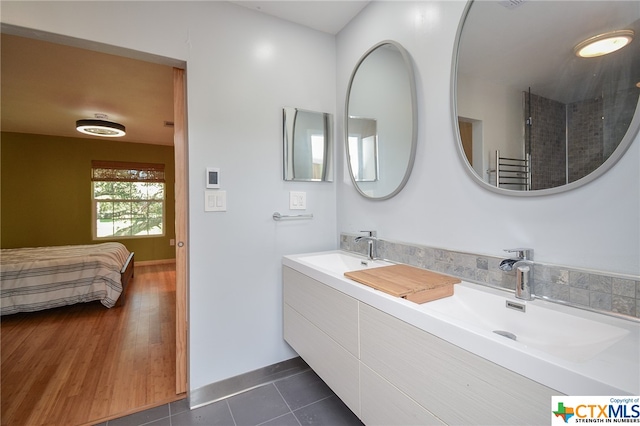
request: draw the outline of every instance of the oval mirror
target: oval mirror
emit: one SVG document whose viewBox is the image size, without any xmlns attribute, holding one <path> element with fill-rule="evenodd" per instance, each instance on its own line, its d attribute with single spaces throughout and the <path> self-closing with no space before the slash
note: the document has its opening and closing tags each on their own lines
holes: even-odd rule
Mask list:
<svg viewBox="0 0 640 426">
<path fill-rule="evenodd" d="M 393 197 L 404 187 L 410 175 L 414 160 L 417 141 L 417 116 L 415 83 L 412 63 L 407 51 L 394 41 L 384 41 L 370 48 L 358 62 L 351 76 L 347 92 L 345 126 L 345 141 L 349 171 L 354 185 L 360 194 L 368 198 L 381 200 Z"/>
<path fill-rule="evenodd" d="M 638 102 L 640 90 L 640 12 L 637 2 L 613 1 L 477 1 L 468 3 L 458 31 L 457 50 L 454 54 L 452 86 L 454 123 L 461 155 L 473 179 L 488 189 L 502 193 L 527 196 L 555 193 L 578 187 L 602 175 L 623 155 L 636 136 L 640 125 Z M 586 40 L 607 38 L 611 36 L 622 36 L 614 43 L 620 50 L 600 56 L 582 57 L 577 54 Z"/>
</svg>

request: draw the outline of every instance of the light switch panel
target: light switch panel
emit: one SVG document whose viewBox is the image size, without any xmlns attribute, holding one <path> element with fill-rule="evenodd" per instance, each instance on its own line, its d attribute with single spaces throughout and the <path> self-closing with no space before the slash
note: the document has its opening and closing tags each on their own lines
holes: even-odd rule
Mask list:
<svg viewBox="0 0 640 426">
<path fill-rule="evenodd" d="M 306 192 L 294 191 L 290 191 L 290 210 L 306 210 Z"/>
<path fill-rule="evenodd" d="M 205 190 L 205 195 L 204 199 L 205 205 L 205 211 L 227 211 L 226 195 L 226 191 L 214 190 Z"/>
</svg>

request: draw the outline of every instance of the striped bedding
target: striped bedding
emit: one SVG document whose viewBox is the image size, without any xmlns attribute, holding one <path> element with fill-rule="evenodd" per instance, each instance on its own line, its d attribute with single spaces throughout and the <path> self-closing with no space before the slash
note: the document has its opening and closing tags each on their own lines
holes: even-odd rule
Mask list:
<svg viewBox="0 0 640 426">
<path fill-rule="evenodd" d="M 127 259 L 129 252 L 125 246 L 119 243 L 101 243 L 103 244 L 7 249 L 1 249 L 0 254 L 0 278 L 1 292 L 0 315 L 35 311 L 83 302 L 98 300 L 108 308 L 113 307 L 122 292 L 121 275 L 120 271 Z"/>
</svg>

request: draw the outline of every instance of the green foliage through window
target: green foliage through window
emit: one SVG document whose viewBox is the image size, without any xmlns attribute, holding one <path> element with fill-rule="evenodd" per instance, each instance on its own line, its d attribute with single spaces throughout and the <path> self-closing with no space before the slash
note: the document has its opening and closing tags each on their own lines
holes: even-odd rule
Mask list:
<svg viewBox="0 0 640 426">
<path fill-rule="evenodd" d="M 157 170 L 152 174 L 145 173 L 143 167 L 134 169 L 135 163 L 110 163 L 120 167 L 111 173 L 101 164 L 101 169 L 94 165 L 93 172 L 93 200 L 95 216 L 95 225 L 94 234 L 96 238 L 133 237 L 164 235 L 164 215 L 165 185 L 164 181 L 159 181 Z M 145 181 L 144 176 L 153 176 L 149 181 Z M 164 180 L 164 172 L 162 168 L 161 179 Z M 129 168 L 123 172 L 125 165 Z"/>
</svg>

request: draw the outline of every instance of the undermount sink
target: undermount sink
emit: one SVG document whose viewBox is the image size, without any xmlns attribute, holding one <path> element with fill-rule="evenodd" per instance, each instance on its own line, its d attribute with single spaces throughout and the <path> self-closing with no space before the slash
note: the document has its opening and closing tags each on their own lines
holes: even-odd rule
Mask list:
<svg viewBox="0 0 640 426">
<path fill-rule="evenodd" d="M 363 257 L 336 252 L 331 252 L 298 257 L 298 260 L 309 264 L 310 266 L 330 271 L 339 274 L 343 274 L 344 272 L 360 270 L 393 265 L 393 263 L 380 260 L 369 260 Z"/>
<path fill-rule="evenodd" d="M 569 308 L 563 311 L 556 303 L 551 307 L 549 302 L 538 300 L 527 302 L 508 296 L 505 292 L 486 288 L 480 289 L 462 284 L 455 285 L 453 296 L 428 303 L 423 306 L 425 311 L 438 313 L 471 328 L 479 328 L 486 332 L 494 332 L 502 338 L 514 340 L 519 344 L 574 362 L 583 362 L 591 359 L 625 337 L 630 332 L 626 329 L 588 318 L 598 314 Z"/>
</svg>

